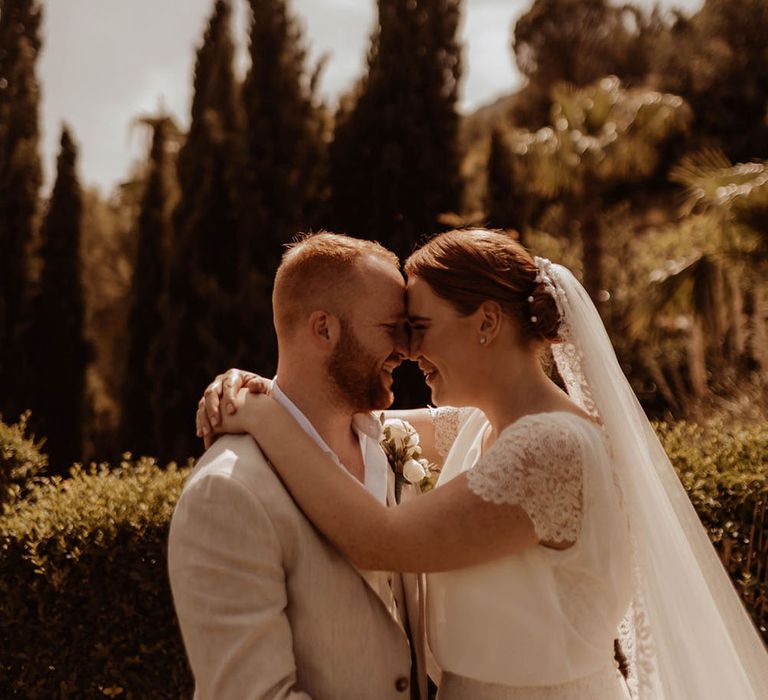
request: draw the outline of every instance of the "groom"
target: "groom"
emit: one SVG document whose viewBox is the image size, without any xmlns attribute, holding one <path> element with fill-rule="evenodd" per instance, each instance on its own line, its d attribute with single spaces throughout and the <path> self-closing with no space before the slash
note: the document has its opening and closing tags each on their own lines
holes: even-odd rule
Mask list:
<svg viewBox="0 0 768 700">
<path fill-rule="evenodd" d="M 419 697 L 419 688 L 425 688 L 421 621 L 413 577 L 404 588 L 400 575 L 355 570 L 313 527 L 296 506 L 250 435 L 223 436 L 202 456 L 185 485 L 171 522 L 168 559 L 174 601 L 196 686 L 195 700 L 275 699 L 382 700 Z M 371 412 L 391 405 L 392 372 L 407 355 L 403 280 L 396 256 L 375 243 L 322 232 L 305 238 L 288 250 L 275 276 L 273 310 L 279 352 L 277 377 L 270 390 L 321 447 L 384 503 L 395 503 L 391 471 L 379 445 L 380 425 Z M 407 634 L 411 631 L 416 642 L 412 652 Z"/>
</svg>

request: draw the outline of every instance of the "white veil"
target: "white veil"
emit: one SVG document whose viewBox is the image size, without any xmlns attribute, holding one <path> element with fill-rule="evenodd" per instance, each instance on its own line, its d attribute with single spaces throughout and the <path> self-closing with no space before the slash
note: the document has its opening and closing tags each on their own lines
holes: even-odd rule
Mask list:
<svg viewBox="0 0 768 700">
<path fill-rule="evenodd" d="M 739 598 L 663 448 L 620 367 L 602 321 L 589 296 L 568 269 L 536 257 L 540 278 L 557 302 L 561 315 L 561 343 L 553 346 L 556 363 L 571 398 L 602 421 L 607 433 L 633 539 L 633 601 L 621 629 L 621 643 L 630 663 L 629 685 L 633 700 L 764 700 L 768 698 L 768 652 Z"/>
</svg>

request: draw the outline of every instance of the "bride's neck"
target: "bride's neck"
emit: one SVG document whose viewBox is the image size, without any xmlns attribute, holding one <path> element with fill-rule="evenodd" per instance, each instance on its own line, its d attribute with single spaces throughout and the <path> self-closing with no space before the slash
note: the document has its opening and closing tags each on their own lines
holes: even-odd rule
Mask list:
<svg viewBox="0 0 768 700">
<path fill-rule="evenodd" d="M 498 435 L 503 429 L 523 416 L 535 413 L 556 410 L 562 403 L 563 393 L 546 375 L 537 357 L 533 354 L 522 354 L 514 361 L 504 361 L 489 374 L 479 407 L 483 410 L 491 425 L 492 437 Z"/>
</svg>

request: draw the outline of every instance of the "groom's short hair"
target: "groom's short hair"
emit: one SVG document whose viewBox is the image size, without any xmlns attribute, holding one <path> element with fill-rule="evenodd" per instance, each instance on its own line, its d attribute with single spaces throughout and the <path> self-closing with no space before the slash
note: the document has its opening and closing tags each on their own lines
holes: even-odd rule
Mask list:
<svg viewBox="0 0 768 700">
<path fill-rule="evenodd" d="M 364 281 L 360 272 L 360 261 L 367 257 L 373 257 L 399 268 L 399 261 L 396 255 L 377 242 L 324 231 L 300 235 L 288 246 L 276 273 L 272 297 L 274 322 L 278 337 L 291 333 L 303 319 L 308 317 L 314 310 L 322 309 L 343 318 L 350 302 L 355 299 L 355 292 L 359 293 L 359 287 Z"/>
</svg>

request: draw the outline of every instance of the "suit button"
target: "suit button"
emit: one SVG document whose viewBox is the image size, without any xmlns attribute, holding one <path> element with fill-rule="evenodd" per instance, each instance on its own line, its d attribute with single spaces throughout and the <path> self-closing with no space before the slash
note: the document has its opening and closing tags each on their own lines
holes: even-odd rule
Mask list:
<svg viewBox="0 0 768 700">
<path fill-rule="evenodd" d="M 403 692 L 408 690 L 410 684 L 409 681 L 406 677 L 400 677 L 396 679 L 395 687 L 398 692 Z"/>
</svg>

